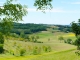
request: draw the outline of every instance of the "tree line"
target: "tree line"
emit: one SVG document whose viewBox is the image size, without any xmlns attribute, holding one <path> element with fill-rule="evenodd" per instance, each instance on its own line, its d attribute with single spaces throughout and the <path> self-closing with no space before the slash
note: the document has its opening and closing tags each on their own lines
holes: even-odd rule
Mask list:
<svg viewBox="0 0 80 60">
<path fill-rule="evenodd" d="M 22 23 L 14 23 L 13 26 L 13 30 L 12 28 L 11 33 L 15 33 L 19 35 L 20 35 L 21 32 L 24 32 L 24 34 L 29 34 L 38 32 L 42 31 L 46 31 L 47 27 L 47 26 L 43 24 L 39 24 L 29 23 L 24 24 Z"/>
</svg>

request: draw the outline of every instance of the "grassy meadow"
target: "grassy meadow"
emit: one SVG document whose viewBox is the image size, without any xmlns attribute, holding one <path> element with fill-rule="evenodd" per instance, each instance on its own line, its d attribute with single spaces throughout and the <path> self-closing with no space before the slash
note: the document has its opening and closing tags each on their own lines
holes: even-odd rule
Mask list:
<svg viewBox="0 0 80 60">
<path fill-rule="evenodd" d="M 0 60 L 79 60 L 80 59 L 79 56 L 78 57 L 75 53 L 76 49 L 76 46 L 69 44 L 63 42 L 65 41 L 61 41 L 61 42 L 57 39 L 61 36 L 65 37 L 64 38 L 64 39 L 68 39 L 69 38 L 73 40 L 74 41 L 76 39 L 74 34 L 73 33 L 69 33 L 57 32 L 53 33 L 49 31 L 44 31 L 37 33 L 31 35 L 38 36 L 39 36 L 38 42 L 39 41 L 44 42 L 42 43 L 38 43 L 28 42 L 16 40 L 15 41 L 11 40 L 5 40 L 4 49 L 6 50 L 10 50 L 7 52 L 10 52 L 5 54 L 0 54 Z M 32 50 L 35 46 L 38 47 L 42 48 L 44 46 L 50 46 L 51 48 L 51 52 L 43 52 L 41 49 L 41 53 L 37 55 L 32 55 L 31 52 L 32 54 L 31 48 Z M 18 50 L 18 48 L 24 48 L 26 48 L 27 52 L 26 51 L 25 56 L 19 56 L 19 57 L 9 54 L 10 53 L 14 53 L 12 52 L 15 51 L 16 51 L 15 53 L 19 54 L 17 53 L 19 52 L 14 49 L 16 49 Z M 17 46 L 19 47 L 17 48 L 16 46 Z"/>
</svg>

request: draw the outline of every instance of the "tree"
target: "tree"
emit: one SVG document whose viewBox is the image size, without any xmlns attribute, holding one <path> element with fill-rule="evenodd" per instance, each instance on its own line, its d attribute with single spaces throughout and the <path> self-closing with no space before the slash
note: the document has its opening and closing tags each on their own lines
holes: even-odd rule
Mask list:
<svg viewBox="0 0 80 60">
<path fill-rule="evenodd" d="M 59 39 L 61 43 L 62 39 L 63 40 L 65 39 L 61 36 L 57 39 Z"/>
<path fill-rule="evenodd" d="M 5 4 L 4 2 L 4 4 L 1 8 L 0 6 L 0 17 L 1 15 L 0 20 L 0 28 L 1 26 L 0 31 L 1 33 L 5 34 L 9 32 L 10 32 L 12 26 L 12 22 L 15 22 L 23 19 L 21 18 L 26 15 L 27 11 L 25 10 L 25 6 L 23 6 L 20 4 L 13 4 L 12 1 L 14 0 L 7 0 Z M 2 16 L 3 16 L 3 17 L 2 18 Z"/>
<path fill-rule="evenodd" d="M 72 32 L 75 33 L 76 36 L 80 35 L 80 27 L 79 23 L 72 22 L 71 24 Z"/>
<path fill-rule="evenodd" d="M 44 13 L 44 10 L 48 9 L 52 9 L 53 8 L 51 4 L 52 0 L 35 0 L 34 6 L 36 6 L 38 10 L 42 10 Z"/>
<path fill-rule="evenodd" d="M 14 0 L 6 0 L 6 4 L 5 2 L 4 4 L 1 8 L 0 6 L 0 33 L 1 31 L 0 36 L 1 40 L 0 38 L 0 44 L 5 44 L 4 43 L 4 39 L 3 35 L 6 35 L 7 36 L 10 31 L 12 27 L 14 21 L 15 22 L 23 19 L 21 18 L 26 15 L 27 11 L 25 10 L 25 6 L 23 6 L 20 4 L 13 4 L 12 1 Z M 3 45 L 2 46 L 1 50 L 2 48 L 3 50 Z M 3 40 L 3 41 L 2 42 L 2 40 Z"/>
<path fill-rule="evenodd" d="M 80 35 L 78 35 L 76 40 L 75 41 L 75 45 L 77 46 L 77 50 L 80 50 Z"/>
<path fill-rule="evenodd" d="M 20 37 L 24 38 L 25 36 L 24 32 L 23 31 L 20 33 Z"/>
<path fill-rule="evenodd" d="M 25 9 L 28 8 L 24 5 L 23 7 L 21 4 L 17 4 L 11 3 L 15 0 L 6 0 L 6 2 L 2 5 L 4 6 L 0 6 L 0 31 L 2 35 L 6 34 L 9 35 L 6 33 L 9 33 L 12 27 L 13 23 L 14 22 L 18 22 L 18 21 L 23 19 L 21 18 L 27 14 L 27 10 Z M 53 0 L 35 0 L 34 6 L 36 6 L 38 10 L 43 10 L 44 12 L 44 10 L 49 8 L 50 10 L 52 8 L 51 1 Z"/>
<path fill-rule="evenodd" d="M 15 0 L 6 0 L 6 4 L 5 2 L 4 5 L 0 7 L 0 16 L 4 16 L 5 17 L 0 17 L 0 25 L 1 29 L 0 27 L 0 32 L 4 33 L 4 34 L 10 31 L 13 24 L 11 23 L 14 22 L 15 22 L 23 19 L 21 18 L 27 14 L 27 10 L 25 9 L 28 7 L 24 6 L 20 5 L 22 4 L 15 4 L 11 3 Z M 34 5 L 36 8 L 37 6 L 37 10 L 42 10 L 43 11 L 47 9 L 52 9 L 52 5 L 51 4 L 52 0 L 35 0 Z"/>
<path fill-rule="evenodd" d="M 77 45 L 77 49 L 80 50 L 80 19 L 78 19 L 78 23 L 73 22 L 72 21 L 71 26 L 73 33 L 75 33 L 77 40 L 76 38 L 75 44 Z"/>
<path fill-rule="evenodd" d="M 68 38 L 67 41 L 68 44 L 71 44 L 72 43 L 72 39 Z"/>
</svg>

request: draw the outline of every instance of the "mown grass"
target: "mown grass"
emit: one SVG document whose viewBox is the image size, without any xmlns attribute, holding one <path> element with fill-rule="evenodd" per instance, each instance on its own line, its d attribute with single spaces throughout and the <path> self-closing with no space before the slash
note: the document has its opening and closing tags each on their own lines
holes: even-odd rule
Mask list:
<svg viewBox="0 0 80 60">
<path fill-rule="evenodd" d="M 4 58 L 0 58 L 0 60 L 79 60 L 80 58 L 80 56 L 77 56 L 75 53 L 75 49 L 71 49 L 69 50 L 62 51 L 56 52 L 52 52 L 39 55 L 33 55 L 20 57 L 15 57 L 9 58 L 11 57 Z"/>
<path fill-rule="evenodd" d="M 80 56 L 78 56 L 76 55 L 74 50 L 71 50 L 62 52 L 58 53 L 60 52 L 48 55 L 40 56 L 35 58 L 29 59 L 32 60 L 80 60 Z"/>
</svg>

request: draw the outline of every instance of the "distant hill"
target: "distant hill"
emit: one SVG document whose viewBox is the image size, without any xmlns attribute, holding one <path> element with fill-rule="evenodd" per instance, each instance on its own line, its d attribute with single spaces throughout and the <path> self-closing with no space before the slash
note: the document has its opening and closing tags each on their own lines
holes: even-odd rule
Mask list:
<svg viewBox="0 0 80 60">
<path fill-rule="evenodd" d="M 39 24 L 29 23 L 24 24 L 22 23 L 14 23 L 13 28 L 11 31 L 11 33 L 15 33 L 20 35 L 21 32 L 24 32 L 24 34 L 28 34 L 35 33 L 41 31 L 46 31 L 47 25 L 43 24 Z"/>
<path fill-rule="evenodd" d="M 71 32 L 71 28 L 70 25 L 61 25 L 47 24 L 41 24 L 27 23 L 26 24 L 20 23 L 14 23 L 13 28 L 11 31 L 11 33 L 15 33 L 19 35 L 20 35 L 21 32 L 24 32 L 24 34 L 30 34 L 42 31 L 47 31 L 47 29 L 52 31 L 56 31 L 67 32 Z"/>
</svg>

